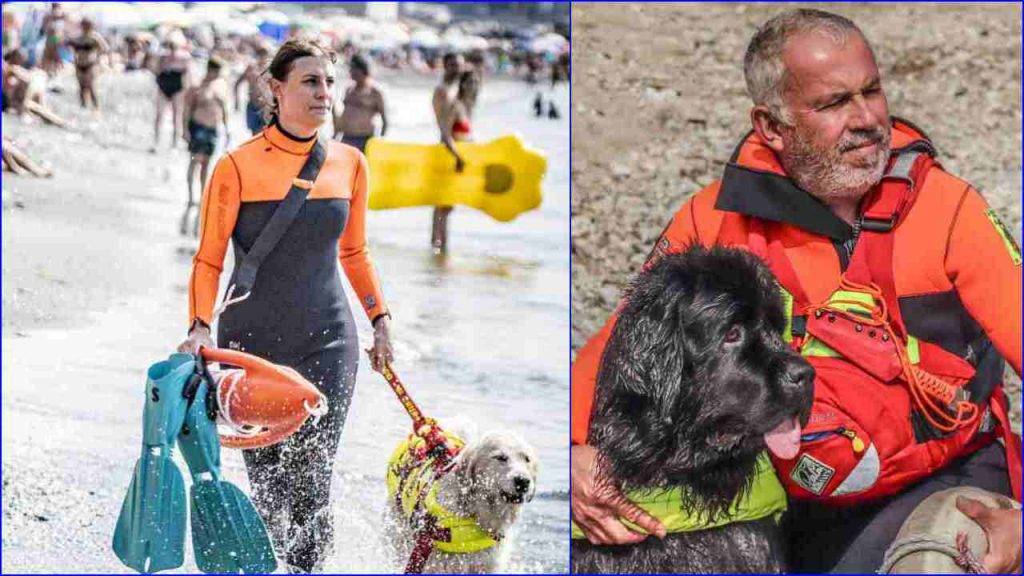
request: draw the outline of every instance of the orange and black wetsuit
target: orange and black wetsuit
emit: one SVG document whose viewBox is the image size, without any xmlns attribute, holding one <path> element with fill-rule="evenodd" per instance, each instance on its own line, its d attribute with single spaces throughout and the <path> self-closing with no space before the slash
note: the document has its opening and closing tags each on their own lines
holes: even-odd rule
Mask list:
<svg viewBox="0 0 1024 576">
<path fill-rule="evenodd" d="M 351 146 L 325 141 L 327 159 L 295 220 L 260 267 L 250 297 L 227 308 L 220 317 L 217 338 L 218 346 L 241 350 L 296 369 L 328 396 L 330 412 L 315 425 L 306 425 L 290 439 L 273 447 L 243 451 L 256 505 L 276 536 L 289 564 L 310 572 L 320 560 L 332 539 L 332 521 L 329 500 L 332 466 L 354 386 L 359 354 L 357 334 L 338 271 L 339 260 L 370 321 L 387 313 L 376 274 L 366 248 L 365 225 L 368 174 L 365 157 Z M 210 324 L 228 242 L 248 252 L 298 175 L 314 142 L 289 136 L 276 123 L 218 161 L 202 200 L 202 234 L 190 281 L 190 317 Z"/>
<path fill-rule="evenodd" d="M 977 371 L 968 388 L 983 399 L 1001 385 L 1005 359 L 1019 375 L 1021 371 L 1021 252 L 977 190 L 961 180 L 938 168 L 930 170 L 913 205 L 900 225 L 893 230 L 893 274 L 901 315 L 910 334 L 938 345 L 968 361 Z M 746 246 L 752 225 L 762 225 L 770 239 L 779 239 L 811 302 L 821 301 L 836 291 L 857 240 L 857 231 L 792 182 L 771 150 L 752 132 L 739 144 L 722 177 L 695 194 L 676 213 L 653 249 L 652 256 L 679 251 L 689 244 Z M 790 499 L 789 528 L 794 571 L 867 573 L 881 566 L 883 553 L 912 509 L 932 492 L 958 485 L 970 485 L 1010 495 L 1006 457 L 998 442 L 952 464 L 900 494 L 870 505 L 842 509 Z M 598 367 L 615 322 L 615 316 L 579 351 L 572 368 L 571 440 L 578 445 L 587 442 Z M 894 118 L 892 144 L 894 151 L 928 138 L 907 122 Z"/>
</svg>

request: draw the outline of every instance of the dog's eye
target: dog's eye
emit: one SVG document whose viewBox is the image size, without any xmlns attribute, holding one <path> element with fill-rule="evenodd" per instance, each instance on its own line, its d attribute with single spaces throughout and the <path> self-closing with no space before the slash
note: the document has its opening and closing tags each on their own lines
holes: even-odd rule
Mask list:
<svg viewBox="0 0 1024 576">
<path fill-rule="evenodd" d="M 734 325 L 729 328 L 724 337 L 724 342 L 728 344 L 733 344 L 739 342 L 742 337 L 742 330 L 739 325 Z"/>
<path fill-rule="evenodd" d="M 509 459 L 508 456 L 502 453 L 499 453 L 492 456 L 493 459 L 500 462 L 508 462 Z"/>
</svg>

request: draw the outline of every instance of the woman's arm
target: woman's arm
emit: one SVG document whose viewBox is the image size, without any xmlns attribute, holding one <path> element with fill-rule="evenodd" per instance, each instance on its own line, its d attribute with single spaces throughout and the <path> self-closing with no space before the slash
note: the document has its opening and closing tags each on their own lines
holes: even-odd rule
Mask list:
<svg viewBox="0 0 1024 576">
<path fill-rule="evenodd" d="M 370 257 L 366 244 L 365 223 L 368 200 L 368 171 L 365 156 L 354 149 L 348 149 L 355 157 L 355 164 L 349 217 L 339 243 L 339 258 L 342 266 L 359 299 L 369 319 L 373 322 L 380 316 L 388 313 L 382 294 L 378 277 Z"/>
<path fill-rule="evenodd" d="M 433 102 L 435 112 L 435 116 L 438 123 L 442 143 L 456 159 L 456 171 L 461 172 L 464 166 L 464 162 L 455 147 L 452 129 L 456 120 L 456 110 L 457 102 L 449 102 L 445 100 L 442 89 L 438 88 L 435 92 Z"/>
<path fill-rule="evenodd" d="M 200 245 L 194 258 L 189 287 L 189 324 L 197 319 L 210 326 L 216 300 L 219 281 L 228 244 L 234 229 L 240 205 L 240 180 L 237 168 L 229 153 L 219 160 L 203 194 L 200 207 L 201 220 L 200 229 Z"/>
</svg>

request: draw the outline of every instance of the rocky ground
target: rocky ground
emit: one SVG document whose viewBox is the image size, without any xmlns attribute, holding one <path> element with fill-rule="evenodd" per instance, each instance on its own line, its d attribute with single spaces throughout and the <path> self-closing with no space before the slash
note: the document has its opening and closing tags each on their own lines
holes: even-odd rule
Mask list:
<svg viewBox="0 0 1024 576">
<path fill-rule="evenodd" d="M 742 56 L 756 27 L 785 8 L 771 4 L 600 4 L 573 5 L 572 344 L 574 351 L 601 325 L 616 304 L 625 281 L 639 266 L 678 206 L 696 191 L 718 177 L 739 138 L 749 129 L 749 104 L 742 73 Z M 921 126 L 937 144 L 944 167 L 978 187 L 1019 240 L 1021 224 L 1021 8 L 1019 4 L 973 5 L 927 4 L 820 5 L 851 18 L 861 27 L 876 51 L 891 112 Z"/>
</svg>

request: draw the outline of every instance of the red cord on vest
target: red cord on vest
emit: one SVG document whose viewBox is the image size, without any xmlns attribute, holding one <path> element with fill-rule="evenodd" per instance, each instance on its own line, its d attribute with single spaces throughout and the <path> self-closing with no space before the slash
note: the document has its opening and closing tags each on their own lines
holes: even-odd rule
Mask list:
<svg viewBox="0 0 1024 576">
<path fill-rule="evenodd" d="M 873 283 L 865 285 L 853 282 L 844 277 L 840 281 L 839 290 L 870 294 L 873 302 L 870 306 L 859 300 L 837 299 L 806 307 L 803 313 L 810 314 L 821 311 L 843 316 L 857 322 L 882 330 L 888 337 L 893 339 L 902 370 L 902 375 L 915 405 L 923 417 L 936 429 L 943 432 L 951 432 L 973 424 L 980 415 L 979 406 L 959 397 L 962 388 L 954 385 L 912 363 L 906 345 L 906 340 L 898 336 L 891 323 L 885 300 L 879 287 Z M 871 315 L 870 319 L 848 311 L 840 305 L 867 308 Z M 813 336 L 807 335 L 809 341 Z"/>
</svg>

